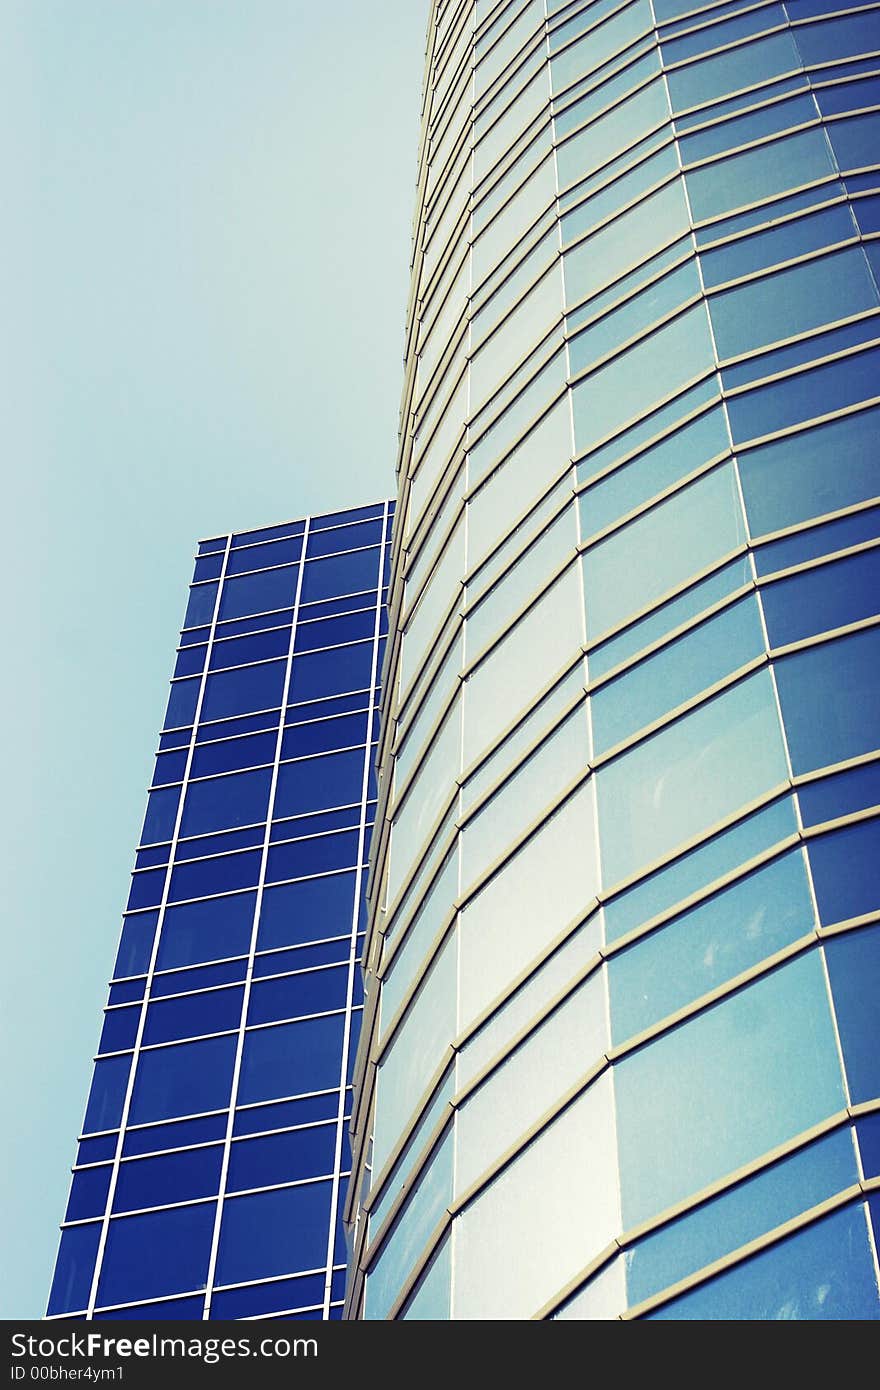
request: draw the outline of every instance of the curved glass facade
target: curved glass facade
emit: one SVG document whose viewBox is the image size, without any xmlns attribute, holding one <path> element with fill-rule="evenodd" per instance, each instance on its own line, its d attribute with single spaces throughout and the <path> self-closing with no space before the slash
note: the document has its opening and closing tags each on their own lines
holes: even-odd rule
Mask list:
<svg viewBox="0 0 880 1390">
<path fill-rule="evenodd" d="M 880 490 L 877 441 L 880 418 L 880 7 L 822 0 L 694 5 L 685 0 L 468 0 L 434 4 L 429 29 L 384 701 L 379 814 L 372 858 L 366 1007 L 353 1116 L 354 1172 L 347 1209 L 353 1250 L 345 1316 L 370 1318 L 875 1318 L 880 1314 L 875 1227 L 880 1221 L 880 1067 L 874 1003 L 880 983 Z"/>
</svg>

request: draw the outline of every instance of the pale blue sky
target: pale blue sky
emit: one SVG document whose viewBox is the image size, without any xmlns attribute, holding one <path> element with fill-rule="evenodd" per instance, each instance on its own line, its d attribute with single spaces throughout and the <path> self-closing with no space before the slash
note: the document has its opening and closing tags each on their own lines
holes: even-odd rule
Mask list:
<svg viewBox="0 0 880 1390">
<path fill-rule="evenodd" d="M 0 1317 L 42 1317 L 115 944 L 197 538 L 376 499 L 392 492 L 427 0 L 343 0 L 321 7 L 308 0 L 6 0 L 0 32 L 0 158 L 4 174 L 0 280 L 6 565 L 10 626 L 3 694 L 9 777 L 3 812 L 6 897 L 2 1010 L 5 1147 Z"/>
</svg>

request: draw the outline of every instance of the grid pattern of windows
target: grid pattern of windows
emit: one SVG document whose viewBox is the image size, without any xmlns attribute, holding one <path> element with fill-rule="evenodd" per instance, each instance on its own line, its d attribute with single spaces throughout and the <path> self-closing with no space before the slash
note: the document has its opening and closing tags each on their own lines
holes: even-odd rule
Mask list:
<svg viewBox="0 0 880 1390">
<path fill-rule="evenodd" d="M 878 1318 L 880 1068 L 871 1011 L 880 973 L 880 562 L 880 489 L 877 460 L 880 365 L 880 5 L 823 0 L 435 0 L 430 19 L 391 590 L 392 637 L 386 669 L 378 831 L 372 853 L 364 1031 L 356 1072 L 349 1219 L 354 1253 L 345 1316 L 373 1318 Z"/>
<path fill-rule="evenodd" d="M 376 805 L 375 764 L 380 676 L 387 629 L 386 590 L 392 503 L 214 539 L 200 544 L 79 1145 L 48 1310 L 50 1318 L 339 1318 L 347 1260 L 340 1216 L 350 1168 L 350 1083 L 363 1003 L 358 957 L 363 945 L 365 865 Z"/>
</svg>

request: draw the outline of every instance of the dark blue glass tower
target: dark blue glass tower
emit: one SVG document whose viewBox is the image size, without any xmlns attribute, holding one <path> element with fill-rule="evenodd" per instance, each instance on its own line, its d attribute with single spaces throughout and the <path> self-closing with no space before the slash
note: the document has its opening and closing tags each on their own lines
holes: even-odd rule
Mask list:
<svg viewBox="0 0 880 1390">
<path fill-rule="evenodd" d="M 339 1317 L 345 1272 L 340 1213 L 350 1164 L 347 1134 L 351 1072 L 362 1004 L 359 970 L 367 851 L 375 804 L 374 763 L 379 680 L 387 621 L 384 600 L 392 504 L 380 504 L 200 543 L 81 1136 L 48 1309 L 50 1318 L 239 1318 L 274 1315 L 317 1320 Z"/>
</svg>

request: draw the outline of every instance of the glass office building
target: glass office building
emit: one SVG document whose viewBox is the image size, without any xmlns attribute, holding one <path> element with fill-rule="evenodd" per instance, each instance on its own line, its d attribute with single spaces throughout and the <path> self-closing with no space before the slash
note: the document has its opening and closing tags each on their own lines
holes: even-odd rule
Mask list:
<svg viewBox="0 0 880 1390">
<path fill-rule="evenodd" d="M 350 1078 L 362 1007 L 360 981 L 365 863 L 376 798 L 374 764 L 378 693 L 386 626 L 385 590 L 391 503 L 205 541 L 200 545 L 95 1065 L 49 1303 L 50 1318 L 338 1318 L 342 1307 L 346 1260 L 340 1215 L 349 1169 Z"/>
<path fill-rule="evenodd" d="M 589 0 L 437 0 L 430 15 L 380 757 L 379 811 L 371 861 L 365 1019 L 355 1078 L 347 1318 L 875 1319 L 880 1314 L 876 1241 L 880 1219 L 880 1073 L 876 1005 L 880 983 L 880 481 L 880 7 L 823 0 Z"/>
</svg>

